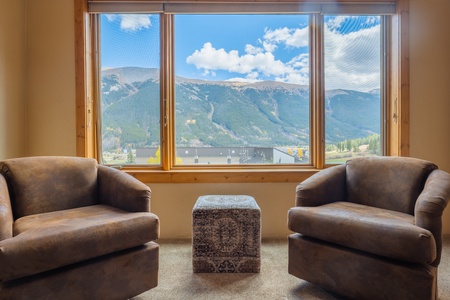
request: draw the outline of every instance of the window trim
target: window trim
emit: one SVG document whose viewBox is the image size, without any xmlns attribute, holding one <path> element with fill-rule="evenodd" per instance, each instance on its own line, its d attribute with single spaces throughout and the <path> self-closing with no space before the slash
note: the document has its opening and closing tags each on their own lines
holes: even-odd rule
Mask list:
<svg viewBox="0 0 450 300">
<path fill-rule="evenodd" d="M 284 182 L 299 182 L 326 167 L 322 138 L 311 139 L 315 143 L 310 165 L 242 166 L 216 166 L 205 168 L 193 166 L 172 166 L 174 145 L 162 146 L 162 167 L 156 170 L 141 166 L 123 166 L 119 168 L 144 182 L 173 183 L 192 183 L 196 182 L 207 183 L 237 182 L 241 183 Z M 409 156 L 409 0 L 396 0 L 397 13 L 387 17 L 391 30 L 386 38 L 390 45 L 386 58 L 388 58 L 386 75 L 387 93 L 386 111 L 383 115 L 385 154 L 393 156 Z M 97 95 L 95 80 L 96 65 L 94 59 L 98 50 L 93 48 L 95 38 L 92 34 L 91 26 L 95 26 L 95 19 L 88 12 L 88 4 L 91 0 L 74 0 L 75 16 L 75 60 L 76 82 L 76 156 L 98 158 L 96 141 L 99 127 L 95 121 L 98 111 L 93 100 Z M 322 90 L 320 86 L 323 82 L 317 81 L 317 85 L 310 90 L 321 98 L 320 102 L 314 100 L 312 109 L 320 112 L 311 114 L 311 133 L 324 137 L 324 119 Z M 167 69 L 161 69 L 162 99 L 170 99 L 174 94 L 172 81 L 174 80 L 173 67 L 165 65 Z M 166 49 L 166 43 L 162 42 L 161 59 L 173 52 L 173 38 L 170 34 L 173 15 L 162 14 L 162 36 L 172 40 Z M 161 119 L 174 116 L 174 108 L 171 101 L 162 101 Z M 172 123 L 168 122 L 167 126 L 163 126 L 161 144 L 173 138 Z M 387 3 L 387 1 L 353 0 L 340 0 L 340 4 Z M 190 3 L 212 3 L 208 1 L 177 0 L 177 2 Z M 321 76 L 322 66 L 318 66 L 310 76 Z M 278 2 L 289 3 L 307 3 L 308 1 L 287 0 Z M 314 48 L 317 53 L 321 52 L 322 47 L 316 40 Z M 232 3 L 248 3 L 248 1 L 233 0 Z M 174 1 L 153 1 L 152 2 L 166 3 Z M 264 0 L 257 0 L 252 2 L 267 2 Z M 320 32 L 321 28 L 310 28 Z M 100 0 L 94 2 L 106 2 Z M 315 1 L 318 3 L 327 1 Z"/>
</svg>

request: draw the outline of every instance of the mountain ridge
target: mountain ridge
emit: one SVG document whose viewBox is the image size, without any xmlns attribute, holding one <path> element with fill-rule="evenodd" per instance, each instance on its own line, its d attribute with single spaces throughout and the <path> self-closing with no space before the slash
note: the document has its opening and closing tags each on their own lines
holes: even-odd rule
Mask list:
<svg viewBox="0 0 450 300">
<path fill-rule="evenodd" d="M 220 81 L 216 82 L 176 77 L 176 105 L 175 109 L 177 146 L 246 146 L 309 145 L 309 91 L 307 86 L 271 81 L 254 82 Z M 102 70 L 102 116 L 104 148 L 115 148 L 130 144 L 141 147 L 150 146 L 159 144 L 159 69 L 127 67 Z M 376 90 L 364 92 L 341 89 L 326 91 L 325 104 L 327 143 L 335 143 L 347 139 L 359 138 L 380 132 L 380 100 Z"/>
</svg>

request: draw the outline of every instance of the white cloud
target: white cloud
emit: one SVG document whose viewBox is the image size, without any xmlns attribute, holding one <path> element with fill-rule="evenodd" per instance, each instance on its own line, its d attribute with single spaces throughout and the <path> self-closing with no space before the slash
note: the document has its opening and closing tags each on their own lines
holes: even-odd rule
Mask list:
<svg viewBox="0 0 450 300">
<path fill-rule="evenodd" d="M 258 47 L 252 46 L 254 45 L 247 44 L 245 47 L 245 52 L 248 54 L 258 54 L 263 52 L 263 49 L 262 49 Z"/>
<path fill-rule="evenodd" d="M 380 25 L 376 25 L 365 29 L 344 34 L 336 29 L 345 21 L 342 17 L 337 20 L 332 20 L 325 29 L 325 48 L 326 58 L 325 63 L 326 85 L 326 89 L 342 88 L 368 91 L 375 88 L 379 88 L 380 84 Z"/>
<path fill-rule="evenodd" d="M 328 30 L 334 31 L 341 27 L 343 23 L 347 21 L 350 17 L 351 18 L 353 17 L 343 16 L 336 16 L 334 17 L 329 19 L 327 22 L 326 26 Z"/>
<path fill-rule="evenodd" d="M 228 80 L 243 81 L 258 81 L 271 78 L 277 81 L 305 85 L 309 84 L 309 54 L 298 51 L 292 51 L 295 56 L 291 57 L 289 61 L 284 62 L 275 57 L 275 52 L 278 48 L 295 49 L 308 46 L 309 34 L 308 26 L 303 28 L 290 28 L 266 29 L 263 37 L 258 41 L 260 47 L 254 45 L 246 44 L 243 55 L 236 50 L 217 49 L 209 42 L 205 43 L 201 49 L 195 51 L 186 59 L 187 63 L 195 65 L 197 69 L 203 70 L 203 74 L 210 74 L 219 70 L 242 74 Z M 329 20 L 325 27 L 325 49 L 326 55 L 325 68 L 327 89 L 341 88 L 359 90 L 367 90 L 379 88 L 380 82 L 380 25 L 376 25 L 376 19 L 369 17 L 361 27 L 365 29 L 345 33 L 343 29 L 347 24 L 347 20 L 355 21 L 355 17 L 337 17 Z"/>
<path fill-rule="evenodd" d="M 251 72 L 253 73 L 249 73 L 246 77 L 246 79 L 254 81 L 258 81 L 259 73 L 257 72 Z"/>
<path fill-rule="evenodd" d="M 309 76 L 305 73 L 297 72 L 287 73 L 284 77 L 277 77 L 276 76 L 275 81 L 279 81 L 281 82 L 297 84 L 302 85 L 309 85 Z"/>
<path fill-rule="evenodd" d="M 262 42 L 264 49 L 268 52 L 273 52 L 278 48 L 276 44 L 265 41 Z"/>
<path fill-rule="evenodd" d="M 309 68 L 309 54 L 307 53 L 303 53 L 301 54 L 296 56 L 291 59 L 288 63 L 290 66 L 296 69 L 302 69 Z"/>
<path fill-rule="evenodd" d="M 282 62 L 279 60 L 275 60 L 273 53 L 259 51 L 255 51 L 256 47 L 247 47 L 248 53 L 240 56 L 238 50 L 232 50 L 228 52 L 222 48 L 218 49 L 214 48 L 212 44 L 208 42 L 203 45 L 202 49 L 196 51 L 186 59 L 186 63 L 193 64 L 199 69 L 204 69 L 205 71 L 218 70 L 224 70 L 237 73 L 245 74 L 257 71 L 267 76 L 276 75 L 280 75 L 293 70 Z"/>
<path fill-rule="evenodd" d="M 281 28 L 273 30 L 265 29 L 265 35 L 258 41 L 261 47 L 249 44 L 245 45 L 244 54 L 241 55 L 237 50 L 216 49 L 210 42 L 205 43 L 201 49 L 193 52 L 186 60 L 187 63 L 195 65 L 197 69 L 201 69 L 204 75 L 208 75 L 213 71 L 222 70 L 235 73 L 243 74 L 243 76 L 233 78 L 233 80 L 246 81 L 258 81 L 264 78 L 277 78 L 277 80 L 293 83 L 304 84 L 309 75 L 308 62 L 308 53 L 298 57 L 286 63 L 280 60 L 275 58 L 274 53 L 280 45 L 286 48 L 296 48 L 308 46 L 308 27 L 291 29 L 287 28 Z M 294 81 L 301 78 L 301 82 Z"/>
<path fill-rule="evenodd" d="M 261 81 L 263 80 L 258 79 L 259 75 L 257 72 L 253 72 L 244 77 L 235 77 L 227 79 L 226 81 L 237 82 L 249 82 L 251 83 Z"/>
<path fill-rule="evenodd" d="M 151 24 L 150 16 L 141 14 L 109 14 L 105 16 L 107 17 L 108 21 L 113 22 L 117 20 L 120 20 L 120 26 L 122 30 L 132 32 L 137 31 L 148 28 L 152 25 Z"/>
<path fill-rule="evenodd" d="M 288 47 L 292 47 L 296 48 L 303 47 L 308 47 L 308 42 L 309 32 L 308 27 L 300 28 L 288 28 L 284 27 L 286 28 L 281 28 L 273 30 L 267 29 L 265 31 L 264 39 L 266 43 L 273 44 L 284 44 Z"/>
</svg>

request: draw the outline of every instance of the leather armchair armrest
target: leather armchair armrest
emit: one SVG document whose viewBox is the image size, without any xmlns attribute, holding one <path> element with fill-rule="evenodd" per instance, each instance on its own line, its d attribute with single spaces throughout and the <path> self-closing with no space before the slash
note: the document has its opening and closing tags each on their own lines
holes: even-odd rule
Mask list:
<svg viewBox="0 0 450 300">
<path fill-rule="evenodd" d="M 8 188 L 5 178 L 0 174 L 0 241 L 9 238 L 13 237 L 13 217 L 10 199 Z"/>
<path fill-rule="evenodd" d="M 346 192 L 346 165 L 339 165 L 321 171 L 315 174 L 298 185 L 296 189 L 296 206 L 317 206 L 337 201 L 341 201 L 345 200 Z"/>
<path fill-rule="evenodd" d="M 133 177 L 119 170 L 101 165 L 98 166 L 99 203 L 106 204 L 131 212 L 150 212 L 150 207 L 151 191 L 149 187 Z"/>
<path fill-rule="evenodd" d="M 437 266 L 440 262 L 442 243 L 442 214 L 450 199 L 450 174 L 441 170 L 435 170 L 428 176 L 423 190 L 419 196 L 415 206 L 415 225 L 427 229 L 433 234 L 436 241 L 437 254 L 437 258 L 431 265 Z"/>
</svg>

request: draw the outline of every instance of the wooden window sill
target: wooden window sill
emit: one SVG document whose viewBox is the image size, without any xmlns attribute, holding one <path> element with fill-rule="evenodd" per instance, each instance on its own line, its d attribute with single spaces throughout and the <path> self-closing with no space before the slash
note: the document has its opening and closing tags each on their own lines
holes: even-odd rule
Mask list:
<svg viewBox="0 0 450 300">
<path fill-rule="evenodd" d="M 269 170 L 265 169 L 251 170 L 223 169 L 201 170 L 171 170 L 167 171 L 159 170 L 146 170 L 129 167 L 123 167 L 122 171 L 126 172 L 144 183 L 270 183 L 293 182 L 299 183 L 313 175 L 320 170 L 312 168 L 292 169 L 273 169 Z"/>
</svg>

